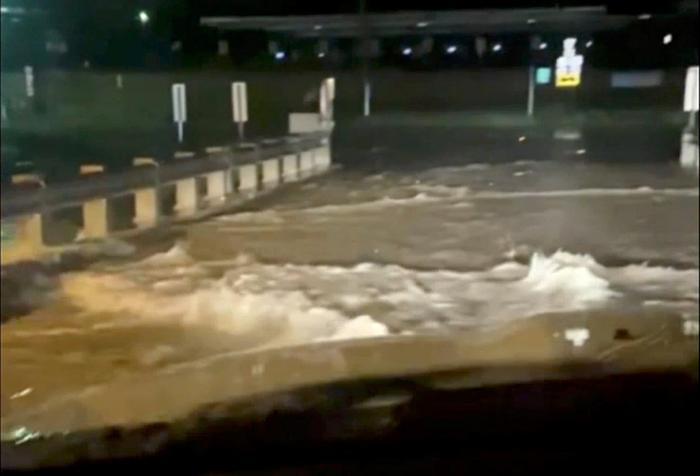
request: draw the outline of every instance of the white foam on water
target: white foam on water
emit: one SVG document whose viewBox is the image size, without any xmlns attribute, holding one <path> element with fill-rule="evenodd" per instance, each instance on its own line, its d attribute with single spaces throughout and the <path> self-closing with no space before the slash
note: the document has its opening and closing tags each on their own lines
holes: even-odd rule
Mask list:
<svg viewBox="0 0 700 476">
<path fill-rule="evenodd" d="M 635 265 L 611 269 L 600 264 L 591 256 L 559 251 L 550 255 L 534 253 L 528 266 L 509 260 L 489 269 L 466 272 L 447 270 L 419 271 L 392 264 L 363 263 L 350 267 L 332 266 L 260 264 L 247 259 L 232 265 L 221 278 L 191 277 L 186 280 L 155 278 L 150 285 L 131 272 L 101 273 L 77 273 L 61 277 L 63 293 L 75 305 L 87 312 L 121 314 L 145 323 L 161 323 L 205 327 L 248 339 L 253 347 L 292 345 L 320 340 L 374 337 L 410 330 L 432 331 L 457 326 L 500 323 L 553 312 L 570 312 L 614 306 L 618 299 L 635 299 L 640 308 L 652 300 L 682 301 L 697 306 L 698 271 Z M 174 252 L 156 255 L 160 257 L 178 255 Z M 694 293 L 694 301 L 687 298 Z"/>
<path fill-rule="evenodd" d="M 531 198 L 552 198 L 575 197 L 609 197 L 651 195 L 659 196 L 699 197 L 698 189 L 652 189 L 648 187 L 641 187 L 639 188 L 599 188 L 574 189 L 560 190 L 532 191 L 508 192 L 504 191 L 477 192 L 470 195 L 470 199 L 508 199 Z"/>
<path fill-rule="evenodd" d="M 165 252 L 155 254 L 141 261 L 140 264 L 144 266 L 150 266 L 154 267 L 159 266 L 165 266 L 169 267 L 176 266 L 186 266 L 195 262 L 188 253 L 186 243 L 182 242 L 177 242 L 172 248 Z"/>
<path fill-rule="evenodd" d="M 376 321 L 367 315 L 362 315 L 343 323 L 333 335 L 325 340 L 345 340 L 361 338 L 376 337 L 389 335 L 389 330 L 387 326 L 381 323 Z"/>
<path fill-rule="evenodd" d="M 421 192 L 409 198 L 393 198 L 386 196 L 380 199 L 366 202 L 352 203 L 332 205 L 326 205 L 315 207 L 301 209 L 297 212 L 308 214 L 339 213 L 350 213 L 358 211 L 372 211 L 381 210 L 390 207 L 418 205 L 438 201 L 438 197 L 430 197 L 427 193 Z"/>
<path fill-rule="evenodd" d="M 274 225 L 283 224 L 285 221 L 281 214 L 274 210 L 263 210 L 265 211 L 253 212 L 245 212 L 222 216 L 217 218 L 216 221 L 231 223 L 260 224 L 270 224 Z"/>
</svg>

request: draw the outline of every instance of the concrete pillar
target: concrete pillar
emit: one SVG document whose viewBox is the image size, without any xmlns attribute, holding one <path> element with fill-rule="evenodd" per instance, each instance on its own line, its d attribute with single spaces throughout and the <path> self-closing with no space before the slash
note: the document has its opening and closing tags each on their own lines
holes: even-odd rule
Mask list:
<svg viewBox="0 0 700 476">
<path fill-rule="evenodd" d="M 191 177 L 176 181 L 176 201 L 174 210 L 176 215 L 179 217 L 186 217 L 194 215 L 199 210 L 199 197 L 197 187 L 197 181 L 196 177 Z"/>
<path fill-rule="evenodd" d="M 698 141 L 696 136 L 691 132 L 684 132 L 682 138 L 680 162 L 682 167 L 691 169 L 694 168 L 698 169 L 700 165 L 698 153 Z"/>
<path fill-rule="evenodd" d="M 161 217 L 161 208 L 160 199 L 158 191 L 155 187 L 150 187 L 134 191 L 135 211 L 134 224 L 139 228 L 149 228 L 157 226 Z"/>
<path fill-rule="evenodd" d="M 3 233 L 7 227 L 10 231 L 9 236 L 3 236 L 2 246 L 0 247 L 2 263 L 8 263 L 35 258 L 39 256 L 45 249 L 43 237 L 43 219 L 41 214 L 32 214 L 3 222 Z"/>
<path fill-rule="evenodd" d="M 299 160 L 297 154 L 290 154 L 283 157 L 282 170 L 282 174 L 284 182 L 293 182 L 299 180 Z"/>
<path fill-rule="evenodd" d="M 314 154 L 313 150 L 308 150 L 300 153 L 300 174 L 302 178 L 306 178 L 313 174 L 314 164 Z"/>
<path fill-rule="evenodd" d="M 318 148 L 314 152 L 314 163 L 317 172 L 326 170 L 330 167 L 331 163 L 331 156 L 330 145 L 324 145 Z"/>
<path fill-rule="evenodd" d="M 262 175 L 263 186 L 266 188 L 271 188 L 275 187 L 279 184 L 280 180 L 280 159 L 275 158 L 266 160 L 262 163 L 262 169 L 263 177 Z"/>
<path fill-rule="evenodd" d="M 206 200 L 209 205 L 219 205 L 223 203 L 230 192 L 230 179 L 228 174 L 228 170 L 223 170 L 210 173 L 206 175 L 207 187 L 207 195 Z"/>
<path fill-rule="evenodd" d="M 103 238 L 107 236 L 110 230 L 110 224 L 108 204 L 108 200 L 103 198 L 88 201 L 83 203 L 83 236 L 87 239 L 92 239 Z"/>
<path fill-rule="evenodd" d="M 239 175 L 239 193 L 252 195 L 257 191 L 258 185 L 258 173 L 257 164 L 247 164 L 239 167 L 238 171 Z"/>
</svg>

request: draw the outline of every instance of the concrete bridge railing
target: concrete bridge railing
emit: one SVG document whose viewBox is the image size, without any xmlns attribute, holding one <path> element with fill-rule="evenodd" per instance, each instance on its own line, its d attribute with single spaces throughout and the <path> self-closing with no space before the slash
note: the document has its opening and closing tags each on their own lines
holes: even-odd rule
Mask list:
<svg viewBox="0 0 700 476">
<path fill-rule="evenodd" d="M 274 189 L 282 184 L 302 180 L 328 171 L 331 166 L 330 130 L 318 130 L 312 132 L 252 143 L 240 144 L 234 147 L 212 147 L 200 154 L 179 154 L 174 160 L 164 163 L 148 157 L 134 158 L 132 170 L 112 174 L 104 172 L 104 167 L 86 164 L 79 179 L 67 183 L 53 184 L 34 190 L 15 190 L 4 192 L 0 198 L 0 211 L 3 228 L 2 257 L 3 263 L 35 258 L 58 248 L 46 243 L 44 239 L 45 217 L 60 210 L 79 207 L 82 211 L 80 239 L 101 239 L 117 233 L 111 223 L 111 202 L 126 196 L 133 200 L 130 219 L 133 231 L 144 230 L 180 220 L 185 220 L 222 211 L 227 207 Z M 174 204 L 169 216 L 164 213 L 164 190 L 174 189 Z"/>
</svg>

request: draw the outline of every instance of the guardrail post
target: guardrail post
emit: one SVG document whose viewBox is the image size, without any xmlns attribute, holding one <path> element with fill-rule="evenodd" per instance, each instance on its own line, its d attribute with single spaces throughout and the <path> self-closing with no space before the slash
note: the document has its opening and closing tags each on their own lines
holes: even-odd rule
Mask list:
<svg viewBox="0 0 700 476">
<path fill-rule="evenodd" d="M 252 164 L 241 165 L 238 169 L 239 179 L 239 193 L 250 196 L 256 193 L 258 186 L 258 165 L 254 163 Z"/>
<path fill-rule="evenodd" d="M 200 202 L 197 187 L 197 177 L 191 177 L 176 181 L 176 201 L 174 211 L 180 217 L 184 217 L 193 215 L 199 210 Z"/>
<path fill-rule="evenodd" d="M 109 234 L 110 228 L 110 222 L 108 202 L 107 198 L 98 198 L 84 202 L 82 206 L 83 224 L 82 236 L 86 239 L 91 239 L 104 238 Z M 80 172 L 83 176 L 103 173 L 105 169 L 103 165 L 86 164 L 81 166 Z"/>
<path fill-rule="evenodd" d="M 300 174 L 302 178 L 306 178 L 314 174 L 314 150 L 312 149 L 301 150 L 300 157 Z"/>
<path fill-rule="evenodd" d="M 262 180 L 264 188 L 274 188 L 279 184 L 280 180 L 280 158 L 274 158 L 266 160 L 262 163 L 262 170 L 263 176 Z"/>
<path fill-rule="evenodd" d="M 321 146 L 315 149 L 314 154 L 314 164 L 318 172 L 322 172 L 330 168 L 331 162 L 331 158 L 330 141 L 327 137 L 321 140 Z"/>
<path fill-rule="evenodd" d="M 133 166 L 140 167 L 148 166 L 153 168 L 154 174 L 154 186 L 140 189 L 133 191 L 134 196 L 135 214 L 133 222 L 137 228 L 151 228 L 157 226 L 161 219 L 162 210 L 160 200 L 160 179 L 159 174 L 160 166 L 158 162 L 152 158 L 144 157 L 133 159 Z"/>
<path fill-rule="evenodd" d="M 206 175 L 207 187 L 207 203 L 210 205 L 217 205 L 223 203 L 230 192 L 228 184 L 231 182 L 227 178 L 227 170 L 222 170 L 209 173 Z"/>
<path fill-rule="evenodd" d="M 43 217 L 41 213 L 36 213 L 9 220 L 4 225 L 8 227 L 12 227 L 14 236 L 10 237 L 2 246 L 1 253 L 2 262 L 7 263 L 24 259 L 30 259 L 40 255 L 44 251 L 45 247 L 43 237 Z"/>
<path fill-rule="evenodd" d="M 282 174 L 284 182 L 294 182 L 299 180 L 299 160 L 298 154 L 288 154 L 283 157 L 283 162 L 282 167 L 283 171 Z"/>
</svg>

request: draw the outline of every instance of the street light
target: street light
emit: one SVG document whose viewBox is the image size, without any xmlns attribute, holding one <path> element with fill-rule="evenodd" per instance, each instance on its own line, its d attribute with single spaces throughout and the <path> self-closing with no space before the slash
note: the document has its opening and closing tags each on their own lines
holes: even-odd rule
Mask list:
<svg viewBox="0 0 700 476">
<path fill-rule="evenodd" d="M 671 34 L 666 34 L 663 39 L 663 44 L 665 45 L 669 45 L 673 40 L 673 35 Z"/>
<path fill-rule="evenodd" d="M 138 19 L 141 24 L 145 26 L 150 20 L 150 18 L 149 13 L 143 10 L 138 13 Z"/>
</svg>

